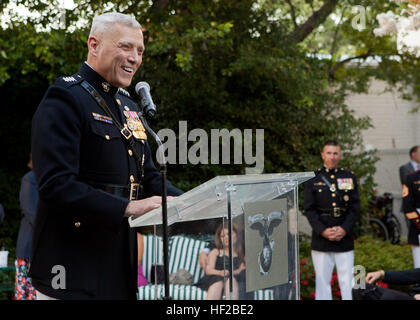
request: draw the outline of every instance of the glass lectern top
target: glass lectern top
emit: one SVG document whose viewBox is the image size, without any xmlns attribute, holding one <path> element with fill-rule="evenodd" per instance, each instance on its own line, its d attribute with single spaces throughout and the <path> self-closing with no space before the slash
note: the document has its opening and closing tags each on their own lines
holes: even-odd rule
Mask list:
<svg viewBox="0 0 420 320">
<path fill-rule="evenodd" d="M 297 173 L 261 174 L 218 176 L 192 189 L 167 203 L 168 213 L 168 225 L 172 225 L 173 223 L 221 217 L 225 217 L 227 213 L 227 195 L 229 191 L 231 196 L 232 216 L 234 217 L 243 214 L 243 203 L 274 199 L 296 188 L 298 184 L 302 183 L 314 177 L 314 172 L 299 172 Z M 129 218 L 130 227 L 150 226 L 162 224 L 162 209 L 158 208 L 149 212 L 142 216 L 134 219 Z"/>
</svg>

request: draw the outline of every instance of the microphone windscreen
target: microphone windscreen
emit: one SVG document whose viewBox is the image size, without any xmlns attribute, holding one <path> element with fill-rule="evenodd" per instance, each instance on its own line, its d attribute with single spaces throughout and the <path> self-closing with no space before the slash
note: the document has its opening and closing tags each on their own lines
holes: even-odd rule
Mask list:
<svg viewBox="0 0 420 320">
<path fill-rule="evenodd" d="M 150 91 L 150 87 L 148 83 L 146 82 L 138 82 L 135 87 L 135 92 L 139 95 L 141 95 L 140 90 L 143 88 L 147 88 L 148 91 Z"/>
</svg>

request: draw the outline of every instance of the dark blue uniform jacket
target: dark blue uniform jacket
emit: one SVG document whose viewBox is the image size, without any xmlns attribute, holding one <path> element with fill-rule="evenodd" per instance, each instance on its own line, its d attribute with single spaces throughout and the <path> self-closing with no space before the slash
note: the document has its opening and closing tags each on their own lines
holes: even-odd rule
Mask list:
<svg viewBox="0 0 420 320">
<path fill-rule="evenodd" d="M 316 176 L 305 183 L 304 196 L 304 208 L 305 214 L 312 228 L 312 239 L 311 246 L 312 250 L 327 252 L 346 252 L 354 249 L 354 242 L 351 231 L 357 220 L 360 214 L 360 202 L 356 177 L 353 173 L 342 168 L 330 169 L 324 167 L 315 172 Z M 329 241 L 320 234 L 328 227 L 340 226 L 346 231 L 346 235 L 339 241 Z"/>
<path fill-rule="evenodd" d="M 33 118 L 32 137 L 32 149 L 34 170 L 39 190 L 39 203 L 34 233 L 30 274 L 36 289 L 49 296 L 62 299 L 136 299 L 137 265 L 137 243 L 135 230 L 130 228 L 127 218 L 123 217 L 127 205 L 129 201 L 121 196 L 109 193 L 96 186 L 97 184 L 116 185 L 129 185 L 130 178 L 142 183 L 144 190 L 139 199 L 161 194 L 161 176 L 154 165 L 148 141 L 136 140 L 137 151 L 144 156 L 144 180 L 137 170 L 135 160 L 116 126 L 103 119 L 106 114 L 97 102 L 80 84 L 83 79 L 89 82 L 104 99 L 111 110 L 121 123 L 125 119 L 124 110 L 140 111 L 137 105 L 129 98 L 128 94 L 112 86 L 107 89 L 102 85 L 107 82 L 85 63 L 76 75 L 60 78 L 48 89 Z M 178 195 L 183 193 L 168 183 L 168 195 Z M 63 274 L 56 266 L 63 266 L 65 271 L 65 281 L 61 281 Z"/>
</svg>

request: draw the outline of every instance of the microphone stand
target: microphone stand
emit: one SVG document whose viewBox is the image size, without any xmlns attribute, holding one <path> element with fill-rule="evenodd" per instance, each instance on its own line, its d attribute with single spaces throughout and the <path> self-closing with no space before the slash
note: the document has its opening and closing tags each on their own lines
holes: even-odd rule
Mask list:
<svg viewBox="0 0 420 320">
<path fill-rule="evenodd" d="M 167 170 L 166 161 L 163 150 L 163 144 L 161 140 L 158 136 L 149 126 L 143 116 L 142 118 L 143 124 L 148 133 L 154 138 L 158 145 L 159 153 L 161 157 L 160 167 L 162 187 L 162 213 L 163 235 L 163 242 L 164 276 L 164 282 L 165 294 L 162 300 L 171 300 L 169 289 L 169 254 L 168 249 L 169 245 L 168 228 L 167 203 L 167 193 L 166 176 Z"/>
</svg>

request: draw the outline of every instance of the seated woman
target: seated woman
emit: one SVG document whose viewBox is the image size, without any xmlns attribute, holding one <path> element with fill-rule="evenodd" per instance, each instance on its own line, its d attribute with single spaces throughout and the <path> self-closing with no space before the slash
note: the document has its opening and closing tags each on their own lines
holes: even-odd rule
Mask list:
<svg viewBox="0 0 420 320">
<path fill-rule="evenodd" d="M 220 300 L 222 296 L 223 291 L 227 299 L 236 299 L 238 298 L 238 280 L 242 271 L 245 270 L 245 263 L 242 243 L 238 227 L 234 224 L 232 224 L 232 241 L 233 263 L 233 286 L 232 290 L 233 294 L 232 298 L 230 296 L 230 289 L 229 272 L 230 268 L 229 247 L 228 227 L 221 224 L 217 229 L 215 235 L 215 242 L 216 248 L 210 251 L 208 258 L 208 263 L 205 269 L 205 276 L 195 285 L 207 291 L 207 300 Z"/>
</svg>

